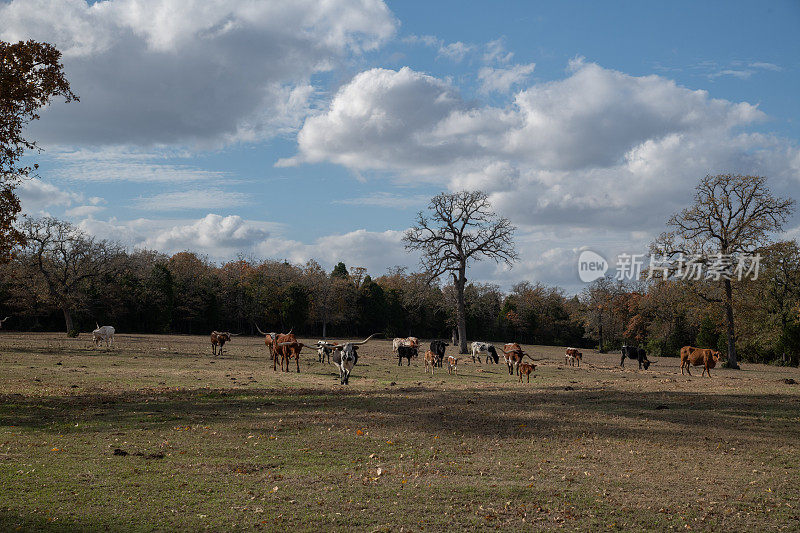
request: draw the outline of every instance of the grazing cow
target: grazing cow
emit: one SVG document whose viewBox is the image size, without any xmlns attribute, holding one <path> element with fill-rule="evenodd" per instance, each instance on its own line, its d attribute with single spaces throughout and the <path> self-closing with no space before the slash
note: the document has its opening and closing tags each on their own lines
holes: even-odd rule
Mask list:
<svg viewBox="0 0 800 533">
<path fill-rule="evenodd" d="M 508 343 L 503 346 L 504 359 L 508 367 L 509 373 L 510 375 L 519 374 L 519 365 L 522 363 L 523 357 L 527 355 L 518 343 Z"/>
<path fill-rule="evenodd" d="M 429 366 L 431 371 L 432 376 L 434 375 L 434 371 L 436 366 L 437 356 L 433 351 L 427 350 L 424 356 L 425 373 L 427 373 Z"/>
<path fill-rule="evenodd" d="M 522 382 L 523 375 L 527 377 L 527 383 L 531 382 L 530 381 L 530 374 L 536 369 L 536 365 L 531 363 L 522 362 L 519 366 L 519 380 L 521 384 Z"/>
<path fill-rule="evenodd" d="M 567 348 L 565 354 L 565 364 L 569 364 L 574 367 L 577 363 L 578 368 L 582 359 L 582 353 L 578 350 L 574 348 Z"/>
<path fill-rule="evenodd" d="M 437 366 L 441 367 L 442 366 L 446 350 L 446 348 L 449 344 L 447 342 L 440 340 L 435 340 L 430 343 L 430 350 L 437 355 Z"/>
<path fill-rule="evenodd" d="M 115 332 L 115 328 L 111 326 L 103 326 L 101 327 L 96 323 L 97 328 L 92 332 L 93 341 L 98 348 L 100 345 L 104 340 L 108 349 L 113 345 L 114 336 Z"/>
<path fill-rule="evenodd" d="M 343 344 L 328 345 L 333 349 L 333 364 L 340 370 L 340 381 L 343 386 L 349 384 L 349 377 L 351 372 L 358 360 L 358 347 L 366 343 L 379 333 L 377 333 L 370 336 L 362 342 L 350 342 Z"/>
<path fill-rule="evenodd" d="M 213 354 L 216 355 L 222 356 L 223 352 L 223 347 L 226 342 L 230 342 L 233 335 L 228 332 L 212 331 L 210 336 Z"/>
<path fill-rule="evenodd" d="M 710 349 L 702 349 L 689 346 L 683 346 L 680 353 L 681 359 L 681 374 L 684 375 L 684 366 L 687 372 L 691 375 L 690 366 L 705 366 L 701 378 L 707 372 L 711 378 L 710 369 L 715 367 L 721 356 L 720 352 Z"/>
<path fill-rule="evenodd" d="M 457 374 L 457 367 L 458 361 L 462 360 L 461 359 L 453 356 L 448 356 L 447 361 L 448 359 L 448 372 L 449 374 L 453 374 L 453 373 Z"/>
<path fill-rule="evenodd" d="M 480 353 L 487 353 L 486 361 L 489 363 L 491 359 L 496 365 L 499 361 L 499 357 L 493 344 L 485 342 L 476 341 L 471 344 L 473 362 L 475 362 L 477 357 L 477 362 L 481 364 Z"/>
<path fill-rule="evenodd" d="M 622 354 L 620 366 L 624 368 L 624 363 L 626 358 L 638 361 L 640 370 L 643 366 L 646 371 L 648 369 L 651 363 L 648 359 L 644 349 L 625 345 L 622 348 Z"/>
<path fill-rule="evenodd" d="M 3 323 L 7 321 L 10 317 L 8 316 L 1 320 L 0 321 L 0 329 L 2 329 L 2 327 Z"/>
<path fill-rule="evenodd" d="M 402 359 L 407 357 L 408 365 L 406 366 L 410 366 L 410 361 L 412 357 L 418 357 L 418 349 L 415 347 L 402 345 L 399 346 L 397 351 L 398 357 L 398 366 L 402 366 Z"/>
</svg>

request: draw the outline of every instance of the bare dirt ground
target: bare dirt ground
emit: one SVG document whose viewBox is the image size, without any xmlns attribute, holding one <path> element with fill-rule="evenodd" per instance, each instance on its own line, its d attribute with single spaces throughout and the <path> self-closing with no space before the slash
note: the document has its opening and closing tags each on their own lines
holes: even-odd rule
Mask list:
<svg viewBox="0 0 800 533">
<path fill-rule="evenodd" d="M 521 384 L 502 366 L 459 362 L 459 375 L 425 374 L 421 358 L 399 368 L 388 341 L 373 341 L 363 347 L 348 388 L 339 385 L 336 369 L 305 350 L 299 374 L 274 372 L 262 338 L 236 337 L 221 357 L 213 357 L 207 336 L 117 335 L 113 350 L 96 349 L 86 334 L 71 340 L 60 334 L 0 333 L 0 342 L 0 530 L 228 530 L 232 529 L 400 531 L 485 529 L 650 530 L 752 531 L 800 529 L 800 390 L 798 369 L 745 364 L 742 371 L 713 369 L 713 378 L 680 375 L 679 360 L 663 358 L 643 372 L 631 360 L 620 370 L 618 354 L 601 355 L 585 349 L 581 368 L 564 366 L 562 347 L 525 346 L 539 364 L 531 384 Z"/>
</svg>

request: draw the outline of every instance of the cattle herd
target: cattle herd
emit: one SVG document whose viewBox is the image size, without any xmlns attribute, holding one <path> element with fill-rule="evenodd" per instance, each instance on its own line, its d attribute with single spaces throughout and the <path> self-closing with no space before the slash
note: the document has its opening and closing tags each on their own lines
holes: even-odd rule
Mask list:
<svg viewBox="0 0 800 533">
<path fill-rule="evenodd" d="M 327 362 L 337 367 L 341 385 L 348 385 L 350 374 L 357 362 L 359 347 L 380 334 L 374 334 L 359 342 L 332 342 L 320 340 L 312 344 L 300 343 L 291 330 L 287 333 L 265 332 L 256 327 L 263 337 L 273 363 L 275 372 L 279 363 L 283 372 L 290 372 L 290 364 L 294 359 L 296 372 L 300 372 L 300 355 L 303 347 L 317 351 L 319 362 Z M 517 375 L 521 384 L 526 377 L 528 383 L 536 367 L 535 360 L 523 350 L 519 343 L 506 343 L 500 348 L 510 376 Z M 690 366 L 704 366 L 702 376 L 711 376 L 711 369 L 715 367 L 721 356 L 720 351 L 684 346 L 680 351 L 681 375 L 686 371 L 691 376 Z M 457 374 L 460 357 L 446 354 L 446 349 L 450 344 L 442 340 L 433 340 L 423 356 L 424 371 L 433 374 L 446 363 L 449 374 Z M 400 367 L 406 359 L 406 366 L 410 366 L 412 359 L 419 356 L 420 342 L 417 337 L 393 338 L 392 347 Z M 471 344 L 472 363 L 484 364 L 480 357 L 485 353 L 485 364 L 499 364 L 500 360 L 497 349 L 493 343 L 476 341 Z M 637 360 L 639 369 L 648 370 L 652 362 L 648 359 L 645 349 L 624 345 L 621 350 L 620 367 L 624 367 L 625 359 Z M 92 333 L 93 341 L 98 348 L 104 341 L 108 349 L 113 346 L 115 328 L 111 326 L 98 326 Z M 228 332 L 213 331 L 210 336 L 213 356 L 222 356 L 224 345 L 238 335 Z M 580 367 L 583 357 L 582 352 L 575 348 L 565 348 L 565 365 Z M 527 357 L 531 362 L 523 361 Z"/>
</svg>

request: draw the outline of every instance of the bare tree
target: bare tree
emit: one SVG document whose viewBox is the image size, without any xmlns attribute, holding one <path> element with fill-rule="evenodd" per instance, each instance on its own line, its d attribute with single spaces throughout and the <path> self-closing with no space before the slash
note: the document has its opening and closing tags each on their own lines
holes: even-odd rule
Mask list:
<svg viewBox="0 0 800 533">
<path fill-rule="evenodd" d="M 27 264 L 31 273 L 39 276 L 44 282 L 41 286 L 44 292 L 41 297 L 63 311 L 67 333 L 73 332 L 73 313 L 84 306 L 87 296 L 87 284 L 94 279 L 111 274 L 116 270 L 115 260 L 121 251 L 118 245 L 104 241 L 96 241 L 68 222 L 49 217 L 40 219 L 26 219 L 21 227 L 27 242 L 20 259 Z"/>
<path fill-rule="evenodd" d="M 511 266 L 517 257 L 513 241 L 513 234 L 516 228 L 505 218 L 493 214 L 487 195 L 481 191 L 463 191 L 455 193 L 442 193 L 432 198 L 428 207 L 432 215 L 426 216 L 422 211 L 418 215 L 416 225 L 407 231 L 403 239 L 408 250 L 418 250 L 423 252 L 421 263 L 431 281 L 448 272 L 452 275 L 457 294 L 457 324 L 461 353 L 467 353 L 466 320 L 464 289 L 467 281 L 466 270 L 469 261 L 490 258 L 498 263 L 503 262 Z"/>
<path fill-rule="evenodd" d="M 795 200 L 773 196 L 767 186 L 765 177 L 734 175 L 705 176 L 696 188 L 693 205 L 671 216 L 667 223 L 670 230 L 661 235 L 651 247 L 652 251 L 671 258 L 680 254 L 689 255 L 699 255 L 706 258 L 717 254 L 734 259 L 738 256 L 752 254 L 769 241 L 771 234 L 781 230 L 793 210 Z M 733 288 L 730 275 L 722 275 L 719 280 L 722 286 L 722 295 L 718 297 L 698 293 L 708 301 L 722 304 L 726 316 L 728 344 L 728 367 L 739 369 L 735 347 L 736 336 L 734 319 Z"/>
</svg>

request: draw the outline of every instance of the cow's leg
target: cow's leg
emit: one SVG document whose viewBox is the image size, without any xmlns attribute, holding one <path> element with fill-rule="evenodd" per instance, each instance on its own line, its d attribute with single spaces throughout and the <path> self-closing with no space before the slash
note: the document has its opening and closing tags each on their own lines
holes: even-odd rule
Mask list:
<svg viewBox="0 0 800 533">
<path fill-rule="evenodd" d="M 621 359 L 620 366 L 624 368 L 624 364 L 626 356 L 623 352 Z"/>
</svg>

